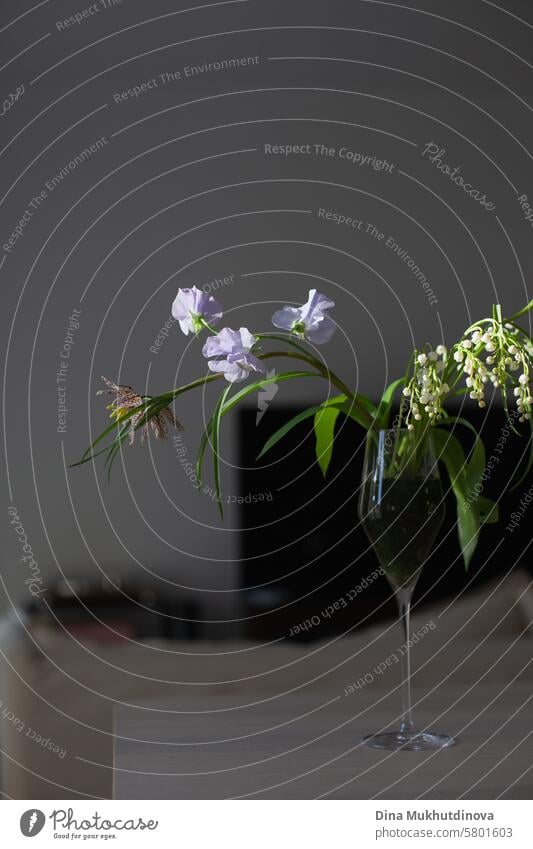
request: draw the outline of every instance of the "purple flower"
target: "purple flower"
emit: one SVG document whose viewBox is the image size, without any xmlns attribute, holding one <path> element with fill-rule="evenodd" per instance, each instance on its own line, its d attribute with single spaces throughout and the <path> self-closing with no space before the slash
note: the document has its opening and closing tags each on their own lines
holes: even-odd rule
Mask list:
<svg viewBox="0 0 533 849">
<path fill-rule="evenodd" d="M 205 293 L 195 287 L 179 289 L 176 297 L 172 305 L 172 316 L 179 322 L 182 332 L 187 336 L 189 332 L 197 333 L 205 326 L 204 321 L 210 324 L 216 323 L 223 315 L 222 308 L 213 296 Z"/>
<path fill-rule="evenodd" d="M 241 328 L 237 331 L 225 327 L 217 335 L 209 337 L 205 342 L 202 352 L 205 358 L 215 357 L 218 359 L 210 359 L 208 363 L 209 368 L 215 372 L 222 372 L 226 380 L 232 383 L 244 380 L 252 371 L 264 373 L 265 369 L 261 361 L 252 354 L 251 350 L 257 339 L 245 328 Z"/>
<path fill-rule="evenodd" d="M 336 326 L 330 317 L 324 314 L 325 311 L 335 306 L 334 302 L 312 288 L 305 304 L 298 308 L 285 306 L 272 316 L 272 323 L 277 327 L 291 332 L 316 344 L 326 343 L 330 340 L 335 330 Z"/>
</svg>

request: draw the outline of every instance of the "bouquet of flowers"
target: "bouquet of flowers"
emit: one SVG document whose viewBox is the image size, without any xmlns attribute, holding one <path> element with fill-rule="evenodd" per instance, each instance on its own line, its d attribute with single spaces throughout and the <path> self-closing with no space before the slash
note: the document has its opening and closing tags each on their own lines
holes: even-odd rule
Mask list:
<svg viewBox="0 0 533 849">
<path fill-rule="evenodd" d="M 107 387 L 99 392 L 113 396 L 109 406 L 112 423 L 97 437 L 76 465 L 82 465 L 104 454 L 108 474 L 124 442 L 133 443 L 138 430 L 142 441 L 151 431 L 156 438 L 166 438 L 168 426 L 184 430 L 169 406 L 185 393 L 214 382 L 223 386 L 201 438 L 196 463 L 196 476 L 200 483 L 207 448 L 212 454 L 214 484 L 221 517 L 220 442 L 221 420 L 243 400 L 270 385 L 317 376 L 327 381 L 327 399 L 300 412 L 269 438 L 258 457 L 263 456 L 301 422 L 312 417 L 316 441 L 316 459 L 325 476 L 331 459 L 338 416 L 346 416 L 369 432 L 390 428 L 406 428 L 420 445 L 430 432 L 440 461 L 445 465 L 457 503 L 457 527 L 466 568 L 474 552 L 482 524 L 498 520 L 498 504 L 481 494 L 486 462 L 484 444 L 469 420 L 446 411 L 449 399 L 466 394 L 481 407 L 485 407 L 490 393 L 499 392 L 511 429 L 518 434 L 520 424 L 532 425 L 533 396 L 531 390 L 533 339 L 517 322 L 533 308 L 533 300 L 516 314 L 504 319 L 500 305 L 493 306 L 492 316 L 473 323 L 451 347 L 427 345 L 412 352 L 404 374 L 387 386 L 378 404 L 362 394 L 354 392 L 315 353 L 314 347 L 329 342 L 337 326 L 329 313 L 335 305 L 332 299 L 311 289 L 306 303 L 298 307 L 286 305 L 272 315 L 272 323 L 278 332 L 253 334 L 248 328 L 214 330 L 224 315 L 218 300 L 194 287 L 180 289 L 172 305 L 172 314 L 184 334 L 207 335 L 202 350 L 209 371 L 198 379 L 155 396 L 142 396 L 129 387 L 104 379 Z M 453 431 L 458 424 L 473 431 L 473 447 L 467 454 Z M 276 357 L 294 363 L 295 368 L 267 376 L 266 363 Z M 533 441 L 530 434 L 529 459 L 521 480 L 527 475 L 533 461 Z M 391 423 L 393 406 L 398 395 L 399 412 Z"/>
</svg>

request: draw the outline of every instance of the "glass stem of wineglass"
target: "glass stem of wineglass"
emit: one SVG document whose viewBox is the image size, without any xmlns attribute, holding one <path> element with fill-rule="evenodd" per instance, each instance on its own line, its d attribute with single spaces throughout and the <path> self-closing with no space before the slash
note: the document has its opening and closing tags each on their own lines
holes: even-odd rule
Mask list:
<svg viewBox="0 0 533 849">
<path fill-rule="evenodd" d="M 404 732 L 412 731 L 414 727 L 412 717 L 411 688 L 410 643 L 410 610 L 413 591 L 413 586 L 400 587 L 396 592 L 396 597 L 399 610 L 400 623 L 402 634 L 402 644 L 400 649 L 401 657 L 402 692 L 403 712 L 400 730 Z"/>
</svg>

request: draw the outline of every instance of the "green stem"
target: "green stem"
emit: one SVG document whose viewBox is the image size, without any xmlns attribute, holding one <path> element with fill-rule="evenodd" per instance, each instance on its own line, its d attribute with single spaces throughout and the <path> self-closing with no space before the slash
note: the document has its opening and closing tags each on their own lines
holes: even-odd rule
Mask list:
<svg viewBox="0 0 533 849">
<path fill-rule="evenodd" d="M 260 359 L 266 359 L 274 357 L 286 357 L 295 358 L 305 362 L 318 370 L 320 375 L 332 383 L 344 394 L 350 399 L 354 399 L 354 394 L 338 376 L 315 358 L 309 355 L 295 351 L 282 351 L 278 352 L 268 352 L 259 356 Z"/>
<path fill-rule="evenodd" d="M 281 342 L 284 344 L 288 344 L 292 347 L 298 350 L 305 355 L 309 355 L 309 351 L 301 345 L 293 340 L 290 336 L 284 336 L 277 334 L 273 334 L 270 333 L 266 334 L 257 334 L 256 338 L 259 340 L 273 340 L 277 342 Z"/>
<path fill-rule="evenodd" d="M 190 383 L 176 389 L 171 390 L 158 396 L 153 396 L 151 400 L 161 400 L 166 399 L 168 403 L 180 395 L 190 390 L 214 381 L 222 379 L 222 372 L 215 375 L 211 375 L 195 380 Z"/>
<path fill-rule="evenodd" d="M 200 317 L 200 321 L 203 327 L 215 335 L 217 334 L 217 332 L 203 317 Z"/>
<path fill-rule="evenodd" d="M 527 305 L 517 312 L 505 320 L 511 323 L 522 316 L 526 314 L 533 309 L 533 298 Z"/>
<path fill-rule="evenodd" d="M 277 357 L 286 357 L 295 358 L 305 362 L 318 370 L 320 375 L 332 383 L 344 394 L 351 399 L 355 398 L 354 394 L 338 376 L 315 358 L 309 355 L 295 351 L 275 351 L 262 354 L 257 357 L 262 360 Z M 154 396 L 151 400 L 164 401 L 170 402 L 182 394 L 190 390 L 222 378 L 224 376 L 220 373 L 215 375 L 210 375 L 196 380 L 179 388 L 169 391 L 158 396 Z"/>
</svg>

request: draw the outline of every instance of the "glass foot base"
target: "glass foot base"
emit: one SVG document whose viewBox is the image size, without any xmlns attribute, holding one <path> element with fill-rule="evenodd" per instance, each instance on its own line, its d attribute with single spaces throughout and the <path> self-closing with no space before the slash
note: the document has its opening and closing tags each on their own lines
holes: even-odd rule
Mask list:
<svg viewBox="0 0 533 849">
<path fill-rule="evenodd" d="M 410 751 L 425 750 L 434 750 L 448 747 L 454 745 L 455 739 L 448 735 L 425 732 L 407 731 L 398 731 L 394 732 L 387 732 L 374 735 L 368 735 L 363 738 L 363 742 L 367 747 L 390 750 L 406 750 Z"/>
</svg>

